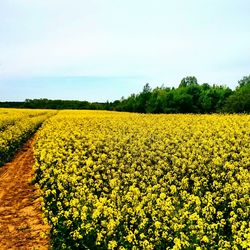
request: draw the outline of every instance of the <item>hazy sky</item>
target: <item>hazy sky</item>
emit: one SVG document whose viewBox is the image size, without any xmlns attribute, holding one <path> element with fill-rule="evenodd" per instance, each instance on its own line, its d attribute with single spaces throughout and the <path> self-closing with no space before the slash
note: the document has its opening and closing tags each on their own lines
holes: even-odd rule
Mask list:
<svg viewBox="0 0 250 250">
<path fill-rule="evenodd" d="M 94 101 L 100 101 L 113 100 L 140 91 L 147 81 L 153 87 L 162 85 L 169 86 L 177 86 L 183 77 L 190 75 L 196 76 L 200 84 L 205 82 L 225 84 L 233 88 L 242 77 L 250 74 L 250 0 L 244 0 L 122 0 L 0 0 L 0 100 L 23 100 L 27 98 L 76 99 Z"/>
</svg>

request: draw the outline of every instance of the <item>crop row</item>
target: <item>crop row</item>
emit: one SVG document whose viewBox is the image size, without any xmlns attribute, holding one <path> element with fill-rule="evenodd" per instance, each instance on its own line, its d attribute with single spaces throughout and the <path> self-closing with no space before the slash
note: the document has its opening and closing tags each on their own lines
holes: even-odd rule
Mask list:
<svg viewBox="0 0 250 250">
<path fill-rule="evenodd" d="M 0 109 L 0 166 L 9 160 L 10 160 L 13 155 L 20 146 L 28 139 L 45 120 L 55 113 L 54 111 L 30 110 L 6 109 Z"/>
<path fill-rule="evenodd" d="M 250 115 L 150 115 L 89 111 L 62 111 L 45 122 L 40 132 L 35 147 L 35 158 L 36 180 L 41 190 L 43 209 L 47 220 L 51 226 L 52 245 L 56 249 L 208 249 L 250 249 L 250 243 L 250 135 Z"/>
</svg>

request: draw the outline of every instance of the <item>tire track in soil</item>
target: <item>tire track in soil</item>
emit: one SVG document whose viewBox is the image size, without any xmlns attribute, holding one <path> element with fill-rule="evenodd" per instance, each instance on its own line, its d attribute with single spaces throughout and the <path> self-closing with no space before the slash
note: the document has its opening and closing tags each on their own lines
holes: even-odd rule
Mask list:
<svg viewBox="0 0 250 250">
<path fill-rule="evenodd" d="M 11 249 L 16 250 L 24 250 L 28 249 L 35 250 L 49 250 L 49 239 L 41 237 L 41 233 L 48 233 L 49 227 L 45 225 L 42 219 L 42 214 L 40 202 L 37 198 L 39 197 L 36 187 L 30 182 L 34 174 L 32 167 L 34 162 L 33 157 L 33 145 L 35 140 L 33 136 L 15 156 L 13 160 L 0 168 L 0 250 L 7 250 Z"/>
</svg>

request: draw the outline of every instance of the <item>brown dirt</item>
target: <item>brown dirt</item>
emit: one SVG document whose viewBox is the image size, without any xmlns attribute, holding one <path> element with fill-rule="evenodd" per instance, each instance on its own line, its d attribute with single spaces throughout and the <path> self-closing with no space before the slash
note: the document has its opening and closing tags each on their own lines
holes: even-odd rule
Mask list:
<svg viewBox="0 0 250 250">
<path fill-rule="evenodd" d="M 41 206 L 38 197 L 38 193 L 36 187 L 31 182 L 34 172 L 32 168 L 33 162 L 33 151 L 32 146 L 34 142 L 34 138 L 31 138 L 16 155 L 11 162 L 0 168 L 0 250 L 18 249 L 19 250 L 29 249 L 36 250 L 34 249 L 45 250 L 49 249 L 49 239 L 41 235 L 45 233 L 48 235 L 49 227 L 45 225 L 42 219 L 42 215 Z"/>
</svg>

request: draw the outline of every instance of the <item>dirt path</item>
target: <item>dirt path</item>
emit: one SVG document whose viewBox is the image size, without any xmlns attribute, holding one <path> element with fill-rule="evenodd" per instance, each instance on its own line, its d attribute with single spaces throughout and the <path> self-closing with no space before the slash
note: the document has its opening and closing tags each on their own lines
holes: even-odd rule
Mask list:
<svg viewBox="0 0 250 250">
<path fill-rule="evenodd" d="M 48 232 L 48 227 L 43 224 L 41 213 L 40 204 L 37 198 L 38 198 L 35 186 L 30 183 L 33 175 L 32 165 L 33 163 L 33 153 L 32 146 L 35 140 L 31 138 L 17 154 L 14 158 L 13 161 L 0 168 L 0 250 L 18 249 L 30 249 L 34 250 L 36 249 L 45 250 L 49 249 L 48 244 L 48 239 L 41 237 L 41 233 Z"/>
</svg>

